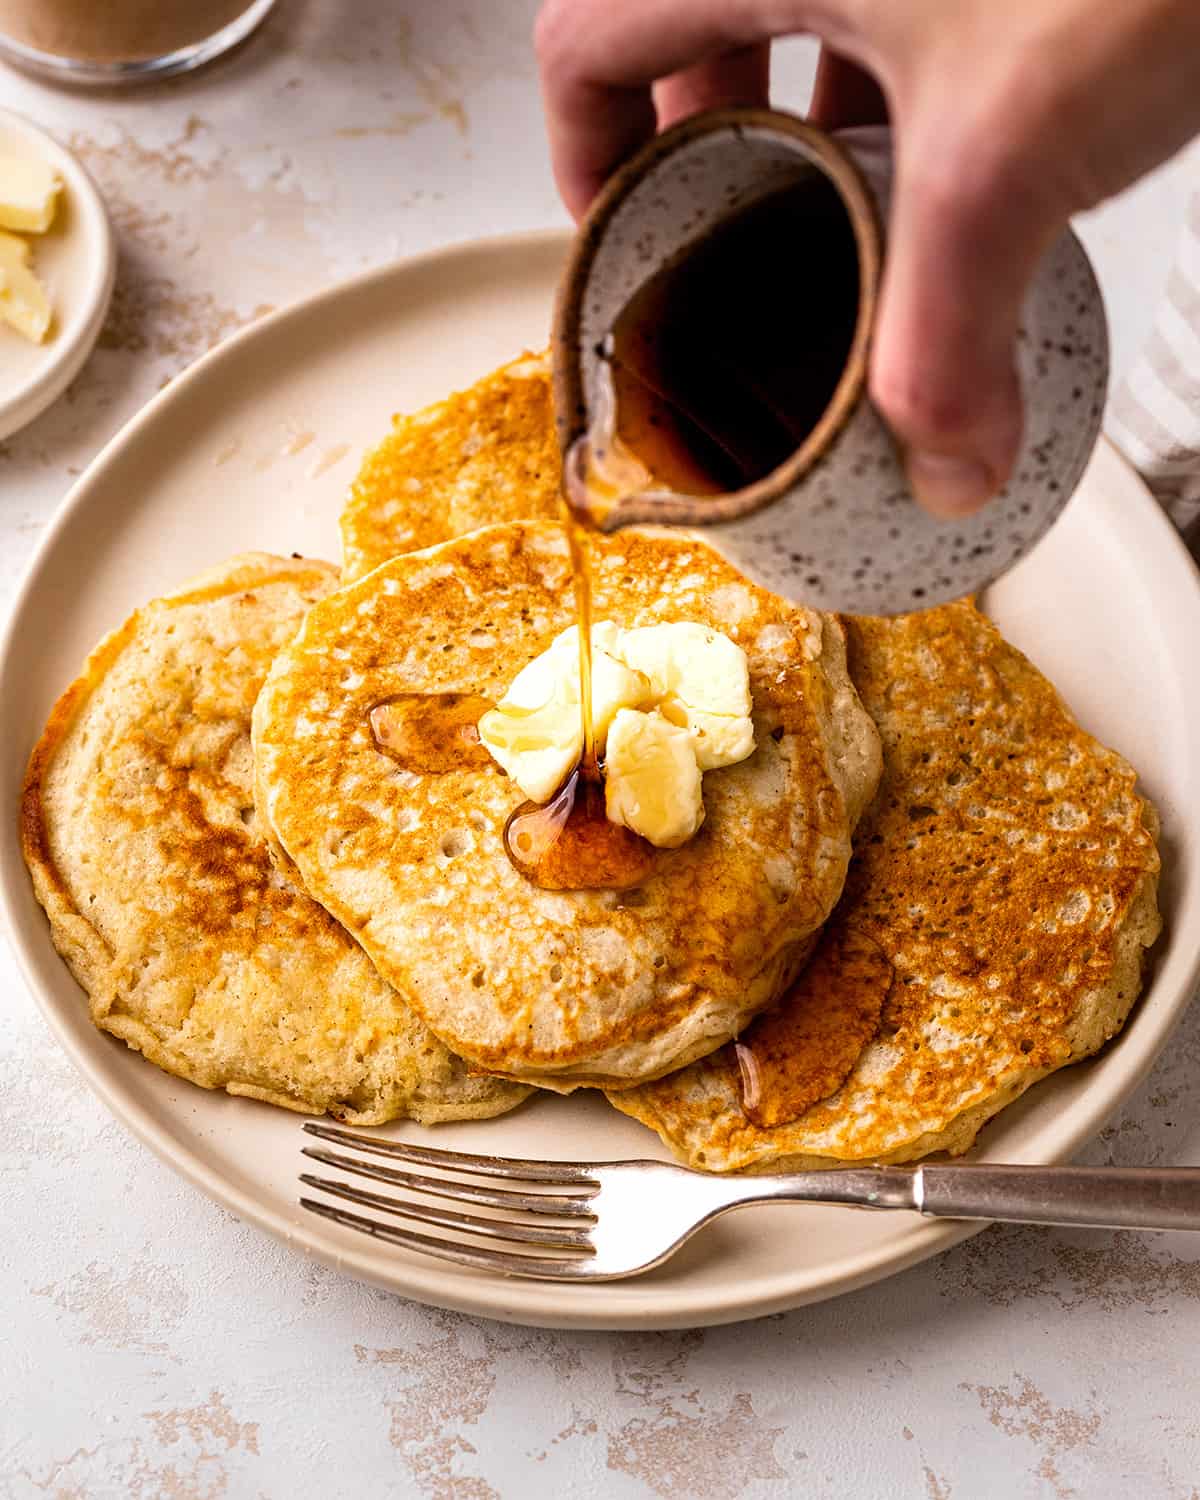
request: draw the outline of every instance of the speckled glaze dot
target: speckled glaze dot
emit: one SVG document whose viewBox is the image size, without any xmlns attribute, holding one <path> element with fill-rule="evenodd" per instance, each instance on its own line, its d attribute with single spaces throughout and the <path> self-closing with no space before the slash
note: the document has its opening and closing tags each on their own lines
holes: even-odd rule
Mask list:
<svg viewBox="0 0 1200 1500">
<path fill-rule="evenodd" d="M 891 181 L 890 136 L 885 129 L 843 131 L 834 141 L 791 116 L 772 111 L 727 110 L 693 118 L 660 137 L 617 173 L 586 218 L 564 276 L 555 317 L 554 374 L 559 436 L 565 454 L 586 430 L 599 391 L 600 349 L 618 313 L 638 287 L 668 259 L 756 200 L 818 169 L 834 181 L 854 228 L 860 263 L 860 318 L 845 373 L 823 418 L 796 454 L 767 478 L 732 495 L 700 500 L 663 491 L 629 497 L 609 514 L 606 530 L 639 522 L 695 527 L 750 577 L 778 593 L 819 607 L 868 614 L 901 614 L 979 591 L 1031 549 L 1055 520 L 1077 485 L 1099 434 L 1108 374 L 1107 329 L 1101 297 L 1089 260 L 1076 237 L 1068 230 L 1044 257 L 1023 306 L 1015 356 L 1027 407 L 1022 447 L 1009 484 L 982 512 L 950 522 L 930 517 L 913 499 L 892 436 L 866 394 L 867 363 L 882 266 L 882 238 Z M 805 282 L 799 250 L 796 296 L 819 296 L 821 288 Z"/>
</svg>

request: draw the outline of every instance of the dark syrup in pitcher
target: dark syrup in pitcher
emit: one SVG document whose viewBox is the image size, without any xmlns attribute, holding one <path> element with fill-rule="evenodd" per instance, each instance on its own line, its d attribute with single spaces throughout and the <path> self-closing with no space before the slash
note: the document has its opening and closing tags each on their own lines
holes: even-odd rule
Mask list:
<svg viewBox="0 0 1200 1500">
<path fill-rule="evenodd" d="M 623 492 L 658 489 L 698 497 L 735 492 L 764 479 L 797 451 L 828 409 L 848 361 L 858 321 L 860 292 L 858 257 L 853 227 L 837 190 L 815 170 L 791 186 L 771 193 L 722 223 L 697 245 L 687 248 L 645 282 L 622 309 L 599 350 L 606 387 L 600 423 L 583 438 L 587 456 L 570 464 L 569 504 L 596 525 Z"/>
</svg>

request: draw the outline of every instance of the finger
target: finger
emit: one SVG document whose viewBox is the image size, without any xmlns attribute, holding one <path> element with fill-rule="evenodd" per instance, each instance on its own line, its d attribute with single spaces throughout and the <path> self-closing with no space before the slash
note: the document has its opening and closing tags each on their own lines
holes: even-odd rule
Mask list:
<svg viewBox="0 0 1200 1500">
<path fill-rule="evenodd" d="M 888 119 L 888 106 L 882 89 L 869 73 L 823 45 L 821 50 L 808 116 L 813 123 L 827 130 L 836 130 L 853 126 L 886 123 Z"/>
<path fill-rule="evenodd" d="M 545 0 L 537 22 L 535 37 L 554 170 L 563 198 L 571 212 L 580 215 L 615 166 L 654 132 L 657 123 L 650 90 L 655 81 L 688 71 L 703 60 L 744 52 L 781 35 L 811 30 L 817 22 L 842 51 L 852 53 L 855 45 L 837 19 L 839 6 L 824 0 L 639 0 Z"/>
<path fill-rule="evenodd" d="M 1007 480 L 1017 453 L 1022 427 L 1021 394 L 1014 364 L 1014 344 L 1021 303 L 1037 263 L 1058 229 L 1043 205 L 1017 182 L 1003 184 L 981 167 L 959 177 L 917 166 L 928 154 L 905 151 L 902 144 L 889 229 L 888 254 L 871 366 L 871 395 L 904 447 L 910 481 L 917 497 L 933 514 L 961 516 L 979 509 Z"/>
<path fill-rule="evenodd" d="M 657 83 L 653 90 L 658 126 L 660 130 L 703 110 L 739 105 L 764 106 L 769 102 L 770 48 L 766 45 L 755 45 L 716 55 Z"/>
</svg>

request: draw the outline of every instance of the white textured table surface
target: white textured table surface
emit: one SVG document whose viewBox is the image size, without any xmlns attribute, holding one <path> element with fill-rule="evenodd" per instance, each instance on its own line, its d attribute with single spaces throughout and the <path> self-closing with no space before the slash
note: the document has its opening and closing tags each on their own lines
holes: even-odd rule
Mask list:
<svg viewBox="0 0 1200 1500">
<path fill-rule="evenodd" d="M 759 1497 L 763 1495 L 1197 1497 L 1200 1472 L 1195 1356 L 1200 1330 L 1200 1240 L 993 1228 L 953 1252 L 862 1293 L 793 1314 L 711 1332 L 601 1336 L 530 1332 L 428 1310 L 341 1279 L 243 1226 L 174 1177 L 106 1115 L 57 1050 L 5 951 L 0 949 L 0 1275 L 0 1496 L 239 1497 L 402 1494 L 448 1500 L 534 1495 Z M 365 266 L 458 238 L 564 221 L 547 171 L 529 45 L 532 0 L 429 4 L 282 1 L 273 21 L 242 53 L 198 78 L 133 96 L 73 98 L 0 73 L 0 102 L 34 117 L 80 154 L 105 191 L 121 237 L 116 299 L 98 351 L 64 400 L 0 451 L 0 600 L 5 604 L 55 505 L 101 444 L 180 368 L 253 316 Z M 1109 296 L 1117 366 L 1125 365 L 1149 319 L 1199 157 L 1195 151 L 1083 225 Z M 1200 1162 L 1200 1011 L 1192 1012 L 1146 1084 L 1086 1154 L 1092 1162 Z M 778 99 L 802 105 L 811 75 L 812 49 L 794 45 L 779 60 Z"/>
</svg>

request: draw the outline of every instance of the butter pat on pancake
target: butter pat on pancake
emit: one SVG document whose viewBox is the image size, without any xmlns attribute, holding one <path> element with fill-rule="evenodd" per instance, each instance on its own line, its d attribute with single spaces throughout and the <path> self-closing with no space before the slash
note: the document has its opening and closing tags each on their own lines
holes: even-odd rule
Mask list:
<svg viewBox="0 0 1200 1500">
<path fill-rule="evenodd" d="M 207 1087 L 364 1125 L 406 1115 L 424 1122 L 495 1115 L 518 1103 L 526 1091 L 496 1080 L 474 1077 L 426 1028 L 327 912 L 274 870 L 253 807 L 250 714 L 273 657 L 294 635 L 307 609 L 336 585 L 337 571 L 325 563 L 247 554 L 146 606 L 100 644 L 56 706 L 29 764 L 22 804 L 23 849 L 56 946 L 89 996 L 92 1019 L 170 1073 Z"/>
<path fill-rule="evenodd" d="M 615 717 L 608 737 L 605 770 L 606 815 L 609 821 L 634 831 L 657 847 L 678 847 L 694 836 L 703 821 L 702 774 L 697 762 L 693 737 L 687 729 L 673 724 L 658 711 L 643 713 L 622 708 Z"/>
<path fill-rule="evenodd" d="M 319 604 L 272 670 L 254 714 L 258 804 L 309 891 L 332 912 L 452 1049 L 487 1070 L 564 1091 L 580 1084 L 622 1085 L 658 1075 L 721 1046 L 782 991 L 841 891 L 854 827 L 879 775 L 879 740 L 846 675 L 841 626 L 753 587 L 704 543 L 678 535 L 623 534 L 590 542 L 594 612 L 624 628 L 688 619 L 728 633 L 747 655 L 758 749 L 746 761 L 705 774 L 706 823 L 679 849 L 656 851 L 648 879 L 630 892 L 537 889 L 514 868 L 503 849 L 503 830 L 524 795 L 498 768 L 471 765 L 431 776 L 386 754 L 373 740 L 369 722 L 374 704 L 413 692 L 469 694 L 495 702 L 524 667 L 573 621 L 570 563 L 560 526 L 533 522 L 496 526 L 422 553 L 397 558 Z"/>
<path fill-rule="evenodd" d="M 607 817 L 659 847 L 677 847 L 694 835 L 703 819 L 702 772 L 746 759 L 755 749 L 747 666 L 744 651 L 722 632 L 687 621 L 625 630 L 608 620 L 591 628 L 591 720 L 595 750 L 604 764 Z M 478 730 L 481 743 L 532 802 L 549 803 L 579 763 L 584 750 L 581 708 L 580 640 L 577 626 L 571 626 L 519 673 L 495 707 L 479 717 Z"/>
<path fill-rule="evenodd" d="M 877 797 L 855 835 L 855 856 L 835 921 L 862 932 L 881 947 L 895 972 L 879 1029 L 838 1091 L 786 1124 L 758 1125 L 743 1111 L 733 1047 L 659 1082 L 609 1096 L 617 1107 L 651 1127 L 684 1161 L 712 1171 L 798 1169 L 876 1160 L 906 1162 L 936 1151 L 965 1152 L 986 1120 L 1051 1071 L 1091 1054 L 1120 1030 L 1140 989 L 1144 955 L 1159 933 L 1157 815 L 1135 789 L 1135 770 L 1077 726 L 1050 683 L 968 603 L 891 620 L 847 619 L 851 675 L 883 738 L 885 768 Z"/>
<path fill-rule="evenodd" d="M 562 632 L 547 649 L 523 666 L 495 706 L 480 718 L 478 727 L 481 743 L 530 800 L 548 802 L 579 762 L 583 748 L 580 675 L 580 643 L 577 625 Z M 625 665 L 613 651 L 620 632 L 612 622 L 602 622 L 592 627 L 591 686 L 592 724 L 597 752 L 603 754 L 611 721 L 621 708 L 648 704 L 651 683 Z"/>
<path fill-rule="evenodd" d="M 344 581 L 355 580 L 397 554 L 421 549 L 490 524 L 519 519 L 549 518 L 558 515 L 561 469 L 551 409 L 549 360 L 545 355 L 525 355 L 488 374 L 468 388 L 411 415 L 395 416 L 391 433 L 366 456 L 341 515 Z"/>
</svg>

